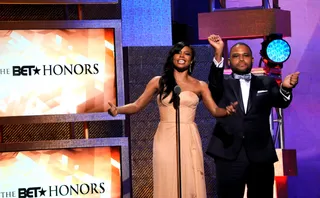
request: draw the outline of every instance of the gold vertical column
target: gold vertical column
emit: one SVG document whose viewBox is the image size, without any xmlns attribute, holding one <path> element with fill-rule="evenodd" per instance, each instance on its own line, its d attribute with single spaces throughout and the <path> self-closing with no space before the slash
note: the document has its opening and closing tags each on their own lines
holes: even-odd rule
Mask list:
<svg viewBox="0 0 320 198">
<path fill-rule="evenodd" d="M 84 137 L 85 139 L 89 139 L 89 135 L 88 126 L 88 122 L 84 121 L 86 122 L 83 122 L 84 126 Z"/>
<path fill-rule="evenodd" d="M 82 5 L 80 4 L 78 4 L 77 8 L 78 6 L 78 20 L 82 20 L 83 18 L 83 14 Z"/>
<path fill-rule="evenodd" d="M 3 127 L 4 129 L 3 125 L 0 125 L 0 143 L 4 143 L 3 138 Z"/>
</svg>

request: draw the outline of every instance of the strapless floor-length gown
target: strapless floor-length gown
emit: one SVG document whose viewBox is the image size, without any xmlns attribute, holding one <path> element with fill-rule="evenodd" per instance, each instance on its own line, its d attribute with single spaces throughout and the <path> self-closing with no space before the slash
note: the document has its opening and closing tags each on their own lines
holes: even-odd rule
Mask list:
<svg viewBox="0 0 320 198">
<path fill-rule="evenodd" d="M 206 198 L 206 193 L 204 169 L 202 145 L 197 126 L 194 121 L 197 107 L 199 100 L 198 95 L 190 91 L 184 91 L 180 93 L 180 128 L 181 174 L 181 190 L 183 198 Z M 160 102 L 159 95 L 157 99 L 160 115 L 160 122 L 154 137 L 153 150 L 153 166 L 154 188 L 154 198 L 177 198 L 177 175 L 176 152 L 176 112 L 171 102 L 170 104 L 171 94 Z"/>
</svg>

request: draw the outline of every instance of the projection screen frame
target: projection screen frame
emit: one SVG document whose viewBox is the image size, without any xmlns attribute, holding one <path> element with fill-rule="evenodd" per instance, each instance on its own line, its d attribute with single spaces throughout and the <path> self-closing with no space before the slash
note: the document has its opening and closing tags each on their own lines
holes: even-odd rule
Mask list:
<svg viewBox="0 0 320 198">
<path fill-rule="evenodd" d="M 120 106 L 124 105 L 125 101 L 124 89 L 123 62 L 122 39 L 121 20 L 84 20 L 80 21 L 72 20 L 62 20 L 56 21 L 16 21 L 0 22 L 0 30 L 17 30 L 40 29 L 105 29 L 110 28 L 114 29 L 115 53 L 115 64 L 116 89 L 117 105 Z M 4 117 L 0 117 L 0 125 L 17 124 L 49 123 L 72 122 L 94 121 L 115 120 L 125 120 L 125 115 L 118 115 L 115 117 L 110 116 L 107 112 L 98 112 L 96 113 L 83 113 L 67 114 L 45 115 L 10 116 Z"/>
</svg>

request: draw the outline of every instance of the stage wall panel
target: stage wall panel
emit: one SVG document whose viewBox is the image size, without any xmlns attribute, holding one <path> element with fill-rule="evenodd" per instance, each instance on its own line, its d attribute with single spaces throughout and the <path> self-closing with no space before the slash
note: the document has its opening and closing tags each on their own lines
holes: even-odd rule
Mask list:
<svg viewBox="0 0 320 198">
<path fill-rule="evenodd" d="M 75 20 L 79 19 L 78 16 L 78 5 L 21 5 L 17 5 L 0 5 L 0 20 L 5 21 L 31 20 Z M 121 19 L 121 0 L 119 0 L 118 4 L 93 5 L 81 5 L 82 11 L 82 16 L 84 20 L 105 19 Z"/>
</svg>

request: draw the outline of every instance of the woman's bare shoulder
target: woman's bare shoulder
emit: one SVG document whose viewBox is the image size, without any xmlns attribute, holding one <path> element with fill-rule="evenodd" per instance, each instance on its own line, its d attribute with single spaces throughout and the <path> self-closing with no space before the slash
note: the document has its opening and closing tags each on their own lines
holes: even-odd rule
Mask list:
<svg viewBox="0 0 320 198">
<path fill-rule="evenodd" d="M 200 86 L 204 87 L 208 87 L 208 84 L 204 81 L 199 80 Z"/>
<path fill-rule="evenodd" d="M 200 94 L 204 91 L 202 90 L 205 90 L 207 86 L 208 87 L 207 83 L 201 80 L 197 79 L 193 77 L 190 83 L 191 86 L 192 84 L 193 90 L 193 91 L 199 95 L 202 95 Z"/>
<path fill-rule="evenodd" d="M 192 81 L 191 79 L 192 85 L 193 83 L 196 87 L 200 88 L 208 86 L 208 84 L 204 81 L 200 80 L 196 78 L 192 77 Z"/>
<path fill-rule="evenodd" d="M 149 82 L 150 83 L 159 83 L 159 82 L 161 78 L 161 76 L 156 76 L 152 78 Z"/>
<path fill-rule="evenodd" d="M 159 82 L 161 78 L 161 76 L 156 76 L 152 78 L 148 83 L 148 85 L 153 87 L 157 89 L 159 88 Z"/>
</svg>

